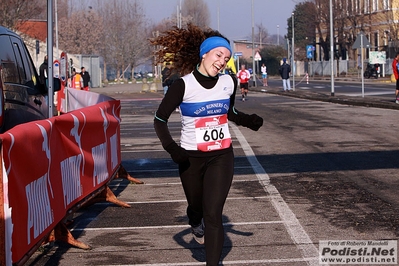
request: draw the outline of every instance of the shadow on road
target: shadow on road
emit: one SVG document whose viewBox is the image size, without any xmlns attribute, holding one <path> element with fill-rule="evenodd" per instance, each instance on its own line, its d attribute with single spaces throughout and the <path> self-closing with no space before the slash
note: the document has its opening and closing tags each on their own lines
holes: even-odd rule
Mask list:
<svg viewBox="0 0 399 266">
<path fill-rule="evenodd" d="M 192 253 L 192 257 L 196 260 L 200 262 L 205 262 L 205 246 L 197 243 L 191 236 L 191 229 L 189 228 L 184 230 L 173 236 L 174 240 L 185 249 L 190 249 Z M 224 231 L 224 241 L 223 250 L 222 254 L 221 261 L 228 255 L 232 248 L 233 244 L 228 234 L 234 234 L 242 236 L 249 236 L 253 235 L 253 232 L 246 232 L 235 230 L 233 225 L 229 223 L 230 221 L 227 215 L 223 215 Z M 188 243 L 185 239 L 187 239 L 186 235 L 190 235 L 187 237 L 191 240 Z"/>
</svg>

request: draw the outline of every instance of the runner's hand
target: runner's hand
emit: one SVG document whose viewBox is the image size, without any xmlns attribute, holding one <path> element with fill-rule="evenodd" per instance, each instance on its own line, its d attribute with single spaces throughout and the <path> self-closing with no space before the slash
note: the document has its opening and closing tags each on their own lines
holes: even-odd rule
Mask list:
<svg viewBox="0 0 399 266">
<path fill-rule="evenodd" d="M 255 131 L 258 131 L 259 129 L 263 124 L 263 118 L 255 114 L 252 114 L 248 117 L 250 117 L 250 122 L 248 126 L 248 128 L 249 128 Z"/>
<path fill-rule="evenodd" d="M 180 164 L 188 161 L 189 159 L 189 157 L 185 149 L 181 147 L 175 142 L 174 142 L 170 144 L 166 148 L 165 150 L 170 154 L 172 159 L 175 163 Z"/>
</svg>

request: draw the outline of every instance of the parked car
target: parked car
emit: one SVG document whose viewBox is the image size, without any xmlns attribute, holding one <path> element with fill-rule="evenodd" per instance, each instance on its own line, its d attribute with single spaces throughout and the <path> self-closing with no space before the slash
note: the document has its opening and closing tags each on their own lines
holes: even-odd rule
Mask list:
<svg viewBox="0 0 399 266">
<path fill-rule="evenodd" d="M 32 121 L 48 118 L 47 89 L 46 84 L 40 84 L 38 74 L 25 44 L 20 36 L 14 32 L 4 27 L 0 26 L 0 116 L 0 132 L 4 132 L 19 124 Z M 54 77 L 54 91 L 60 90 L 60 80 Z"/>
</svg>

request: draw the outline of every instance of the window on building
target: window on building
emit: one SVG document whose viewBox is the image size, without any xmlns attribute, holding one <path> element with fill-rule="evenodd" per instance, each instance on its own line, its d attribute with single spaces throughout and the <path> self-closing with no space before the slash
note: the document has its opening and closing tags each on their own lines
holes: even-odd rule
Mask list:
<svg viewBox="0 0 399 266">
<path fill-rule="evenodd" d="M 346 14 L 349 15 L 349 5 L 348 1 L 350 0 L 344 0 L 344 4 L 342 5 L 344 5 L 344 9 L 342 10 L 346 10 Z"/>
<path fill-rule="evenodd" d="M 370 0 L 364 0 L 364 13 L 366 14 L 370 13 L 370 8 L 369 10 L 370 6 Z"/>
<path fill-rule="evenodd" d="M 390 6 L 390 0 L 383 0 L 383 9 L 385 10 L 389 10 Z"/>
<path fill-rule="evenodd" d="M 354 13 L 354 1 L 356 0 L 348 0 L 348 9 L 350 14 L 353 15 Z"/>
<path fill-rule="evenodd" d="M 360 0 L 354 0 L 354 8 L 355 14 L 360 14 Z"/>
<path fill-rule="evenodd" d="M 379 0 L 372 0 L 372 12 L 374 12 L 378 11 L 379 7 L 378 6 Z"/>
</svg>

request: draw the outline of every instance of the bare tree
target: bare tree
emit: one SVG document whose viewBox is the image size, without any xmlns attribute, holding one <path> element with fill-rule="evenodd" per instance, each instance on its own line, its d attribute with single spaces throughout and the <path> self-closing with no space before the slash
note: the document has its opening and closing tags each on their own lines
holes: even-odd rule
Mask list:
<svg viewBox="0 0 399 266">
<path fill-rule="evenodd" d="M 102 56 L 104 60 L 104 75 L 106 78 L 107 67 L 115 70 L 119 78 L 125 70 L 130 69 L 144 62 L 150 58 L 150 49 L 146 40 L 149 36 L 148 29 L 142 7 L 139 2 L 132 0 L 123 1 L 119 0 L 102 1 L 100 0 L 93 0 L 77 5 L 72 5 L 70 0 L 68 7 L 60 19 L 60 26 L 63 30 L 60 33 L 60 45 L 66 51 L 73 54 L 94 54 Z"/>
<path fill-rule="evenodd" d="M 103 23 L 102 19 L 96 11 L 89 9 L 88 12 L 83 10 L 75 12 L 69 17 L 64 17 L 59 20 L 60 29 L 63 29 L 59 33 L 59 41 L 66 52 L 74 54 L 99 54 L 101 49 L 102 41 Z"/>
<path fill-rule="evenodd" d="M 256 42 L 263 44 L 270 42 L 269 38 L 269 34 L 267 29 L 262 25 L 264 24 L 256 24 L 256 28 L 255 32 L 258 32 L 256 33 L 255 34 L 255 38 Z"/>
<path fill-rule="evenodd" d="M 2 0 L 0 7 L 0 25 L 4 26 L 13 30 L 17 30 L 19 24 L 31 19 L 46 19 L 46 1 L 40 0 Z"/>
<path fill-rule="evenodd" d="M 146 61 L 150 58 L 150 48 L 147 41 L 146 41 L 151 34 L 147 31 L 148 26 L 146 22 L 142 6 L 137 1 L 122 1 L 114 0 L 101 4 L 101 12 L 103 20 L 106 25 L 102 38 L 103 44 L 101 54 L 103 55 L 105 63 L 117 70 L 117 77 L 121 76 L 125 70 L 129 67 L 133 69 L 138 65 Z"/>
<path fill-rule="evenodd" d="M 209 28 L 210 24 L 210 16 L 209 9 L 207 5 L 204 1 L 205 0 L 184 0 L 183 4 L 182 5 L 182 16 L 186 18 L 186 22 L 185 26 L 187 23 L 191 23 L 200 27 L 205 28 Z"/>
<path fill-rule="evenodd" d="M 330 37 L 330 32 L 329 27 L 330 23 L 329 6 L 329 0 L 315 0 L 315 4 L 317 12 L 316 15 L 316 34 L 319 38 L 318 40 L 318 44 L 320 45 L 323 50 L 324 57 L 322 58 L 327 61 L 328 61 L 330 57 L 329 55 Z"/>
<path fill-rule="evenodd" d="M 177 23 L 176 18 L 175 18 L 171 17 L 173 18 L 168 18 L 164 19 L 158 23 L 150 27 L 152 28 L 151 31 L 153 32 L 157 31 L 161 33 L 171 29 L 173 27 L 177 26 Z"/>
<path fill-rule="evenodd" d="M 399 23 L 394 23 L 395 19 L 399 16 L 399 10 L 391 7 L 385 7 L 385 9 L 378 14 L 377 20 L 382 21 L 386 21 L 386 23 L 383 27 L 379 27 L 382 32 L 383 44 L 383 48 L 387 53 L 387 58 L 394 58 L 396 54 L 399 50 L 398 51 L 399 43 Z M 377 27 L 378 29 L 378 24 Z"/>
</svg>

